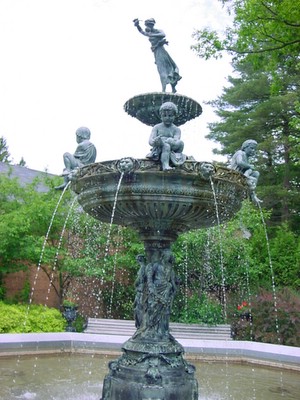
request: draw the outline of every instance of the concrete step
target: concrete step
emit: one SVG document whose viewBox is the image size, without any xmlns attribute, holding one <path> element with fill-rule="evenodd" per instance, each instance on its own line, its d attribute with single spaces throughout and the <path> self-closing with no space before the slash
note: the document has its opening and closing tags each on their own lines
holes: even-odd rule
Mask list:
<svg viewBox="0 0 300 400">
<path fill-rule="evenodd" d="M 193 339 L 216 340 L 232 340 L 231 333 L 231 329 L 230 325 L 217 325 L 213 326 L 196 324 L 170 323 L 170 333 L 177 339 Z M 85 333 L 109 335 L 117 335 L 132 336 L 136 330 L 134 320 L 99 319 L 95 318 L 89 318 Z"/>
</svg>

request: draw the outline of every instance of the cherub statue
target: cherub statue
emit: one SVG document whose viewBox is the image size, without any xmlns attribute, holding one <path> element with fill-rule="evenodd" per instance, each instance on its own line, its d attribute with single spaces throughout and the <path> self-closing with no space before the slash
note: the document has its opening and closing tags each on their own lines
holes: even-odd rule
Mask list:
<svg viewBox="0 0 300 400">
<path fill-rule="evenodd" d="M 95 146 L 89 141 L 91 134 L 90 130 L 85 127 L 81 127 L 76 130 L 76 140 L 78 144 L 74 154 L 68 153 L 69 152 L 64 153 L 63 158 L 65 166 L 62 175 L 64 178 L 64 183 L 54 189 L 63 190 L 71 179 L 75 171 L 82 166 L 90 164 L 95 162 L 97 152 Z"/>
<path fill-rule="evenodd" d="M 133 20 L 134 24 L 140 33 L 148 37 L 151 44 L 151 50 L 153 51 L 155 60 L 160 78 L 162 87 L 162 92 L 166 92 L 166 88 L 167 84 L 170 84 L 172 88 L 172 92 L 176 94 L 176 86 L 181 77 L 177 66 L 166 50 L 165 51 L 164 45 L 167 45 L 166 36 L 162 30 L 154 28 L 155 22 L 156 21 L 152 18 L 145 20 L 145 31 L 140 27 L 138 19 Z"/>
<path fill-rule="evenodd" d="M 250 195 L 251 200 L 256 204 L 262 201 L 256 196 L 255 191 L 257 185 L 258 179 L 260 175 L 258 171 L 256 171 L 254 165 L 250 164 L 249 158 L 254 156 L 256 152 L 257 144 L 256 140 L 249 139 L 242 144 L 241 149 L 236 152 L 233 156 L 231 162 L 230 168 L 239 172 L 243 173 L 247 178 L 247 182 L 249 187 Z"/>
<path fill-rule="evenodd" d="M 173 102 L 164 102 L 160 108 L 160 115 L 162 122 L 154 126 L 149 139 L 149 143 L 152 148 L 150 153 L 145 157 L 152 159 L 161 161 L 162 170 L 169 170 L 174 168 L 170 164 L 177 166 L 183 164 L 186 159 L 186 156 L 182 154 L 184 144 L 181 138 L 181 130 L 173 123 L 178 112 L 177 107 Z"/>
</svg>

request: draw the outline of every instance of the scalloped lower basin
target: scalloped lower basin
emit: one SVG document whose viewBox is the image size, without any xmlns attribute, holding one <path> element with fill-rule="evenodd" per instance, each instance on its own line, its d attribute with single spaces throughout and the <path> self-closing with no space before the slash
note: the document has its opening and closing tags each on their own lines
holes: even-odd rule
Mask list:
<svg viewBox="0 0 300 400">
<path fill-rule="evenodd" d="M 159 162 L 143 159 L 137 161 L 133 160 L 133 168 L 128 172 L 124 172 L 121 180 L 121 172 L 119 166 L 119 160 L 97 163 L 81 168 L 71 186 L 72 190 L 78 194 L 78 201 L 87 213 L 104 222 L 111 222 L 113 215 L 113 223 L 132 227 L 143 233 L 147 232 L 159 232 L 163 235 L 176 236 L 180 233 L 193 229 L 214 226 L 218 221 L 223 222 L 232 218 L 240 208 L 243 200 L 247 195 L 247 187 L 244 176 L 224 167 L 214 166 L 215 170 L 211 178 L 203 176 L 203 164 L 208 164 L 194 161 L 187 161 L 181 166 L 169 171 L 161 171 Z"/>
</svg>

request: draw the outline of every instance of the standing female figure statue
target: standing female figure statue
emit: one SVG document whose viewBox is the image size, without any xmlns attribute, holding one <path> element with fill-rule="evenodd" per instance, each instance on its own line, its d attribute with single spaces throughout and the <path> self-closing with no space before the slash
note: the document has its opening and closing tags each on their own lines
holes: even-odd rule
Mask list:
<svg viewBox="0 0 300 400">
<path fill-rule="evenodd" d="M 133 20 L 134 24 L 140 33 L 148 37 L 151 44 L 151 50 L 153 51 L 156 65 L 159 73 L 162 86 L 162 92 L 166 92 L 166 88 L 167 84 L 170 84 L 172 88 L 172 93 L 176 93 L 176 87 L 177 83 L 181 78 L 179 71 L 177 66 L 163 46 L 168 44 L 165 33 L 161 30 L 154 28 L 155 22 L 156 21 L 152 18 L 145 20 L 145 31 L 140 27 L 138 19 Z"/>
</svg>

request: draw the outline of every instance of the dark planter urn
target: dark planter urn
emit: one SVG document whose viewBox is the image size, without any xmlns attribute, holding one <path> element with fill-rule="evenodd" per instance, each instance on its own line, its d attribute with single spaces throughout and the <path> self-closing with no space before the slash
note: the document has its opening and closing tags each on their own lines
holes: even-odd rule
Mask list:
<svg viewBox="0 0 300 400">
<path fill-rule="evenodd" d="M 77 316 L 77 306 L 64 306 L 64 308 L 63 315 L 67 322 L 66 332 L 76 332 L 76 328 L 73 327 L 73 324 Z"/>
</svg>

